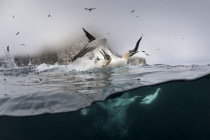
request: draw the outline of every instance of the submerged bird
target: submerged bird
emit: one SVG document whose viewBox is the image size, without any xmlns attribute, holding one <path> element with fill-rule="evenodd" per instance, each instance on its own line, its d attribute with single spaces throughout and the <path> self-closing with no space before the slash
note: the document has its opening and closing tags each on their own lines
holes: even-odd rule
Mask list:
<svg viewBox="0 0 210 140">
<path fill-rule="evenodd" d="M 90 12 L 95 9 L 97 8 L 84 8 L 84 9 L 89 11 Z"/>
<path fill-rule="evenodd" d="M 143 99 L 142 100 L 140 103 L 143 104 L 150 104 L 155 101 L 158 95 L 161 90 L 161 88 L 158 88 L 155 93 L 147 96 Z"/>
<path fill-rule="evenodd" d="M 89 40 L 89 44 L 85 46 L 82 50 L 80 50 L 78 54 L 77 54 L 73 57 L 72 61 L 75 61 L 77 58 L 82 57 L 87 53 L 91 51 L 94 51 L 94 54 L 98 54 L 97 53 L 99 49 L 107 50 L 105 51 L 110 52 L 110 58 L 113 57 L 123 58 L 126 62 L 128 65 L 128 59 L 132 56 L 138 52 L 138 50 L 139 44 L 142 38 L 142 35 L 140 38 L 137 42 L 135 48 L 133 50 L 129 50 L 129 51 L 123 54 L 120 54 L 114 50 L 112 48 L 108 47 L 107 43 L 107 39 L 105 38 L 99 38 L 97 39 L 88 32 L 83 28 L 83 32 L 84 31 L 86 36 Z"/>
<path fill-rule="evenodd" d="M 18 35 L 20 33 L 18 32 L 15 34 Z"/>
</svg>

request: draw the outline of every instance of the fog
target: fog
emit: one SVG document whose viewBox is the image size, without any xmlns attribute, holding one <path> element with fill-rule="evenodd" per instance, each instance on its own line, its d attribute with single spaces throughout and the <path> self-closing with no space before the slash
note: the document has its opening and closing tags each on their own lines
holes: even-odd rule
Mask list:
<svg viewBox="0 0 210 140">
<path fill-rule="evenodd" d="M 70 44 L 75 41 L 80 40 L 84 35 L 82 28 L 83 27 L 96 37 L 104 37 L 108 38 L 108 45 L 120 52 L 124 52 L 133 48 L 140 37 L 143 33 L 143 38 L 140 44 L 138 55 L 146 58 L 148 64 L 152 64 L 159 63 L 175 65 L 176 64 L 206 64 L 210 62 L 209 51 L 210 53 L 210 39 L 207 38 L 210 36 L 209 24 L 210 26 L 210 18 L 208 15 L 210 11 L 210 2 L 207 0 L 178 0 L 174 1 L 170 0 L 111 0 L 56 0 L 0 0 L 0 56 L 4 56 L 4 50 L 9 45 L 12 54 L 25 54 L 37 52 L 45 47 L 52 48 Z M 90 7 L 97 8 L 90 12 L 83 8 L 92 8 Z M 150 55 L 148 57 L 142 52 L 143 50 Z M 52 17 L 48 17 L 49 13 Z M 16 35 L 17 31 L 20 34 Z M 25 43 L 25 46 L 20 45 Z M 130 12 L 136 10 L 132 13 Z"/>
</svg>

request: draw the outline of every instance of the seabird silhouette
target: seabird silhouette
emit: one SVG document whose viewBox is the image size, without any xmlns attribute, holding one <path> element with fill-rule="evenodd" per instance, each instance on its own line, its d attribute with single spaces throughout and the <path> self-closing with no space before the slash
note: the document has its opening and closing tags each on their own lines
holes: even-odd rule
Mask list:
<svg viewBox="0 0 210 140">
<path fill-rule="evenodd" d="M 84 8 L 85 10 L 89 10 L 89 12 L 90 12 L 95 9 L 97 8 Z"/>
<path fill-rule="evenodd" d="M 48 17 L 51 17 L 52 19 L 52 17 L 49 13 Z"/>
<path fill-rule="evenodd" d="M 132 10 L 131 13 L 132 13 L 136 10 Z"/>
<path fill-rule="evenodd" d="M 20 33 L 18 32 L 15 34 L 18 35 Z"/>
<path fill-rule="evenodd" d="M 7 46 L 7 50 L 9 53 L 10 49 L 9 51 L 9 46 Z"/>
<path fill-rule="evenodd" d="M 21 44 L 21 46 L 25 46 L 25 44 Z"/>
</svg>

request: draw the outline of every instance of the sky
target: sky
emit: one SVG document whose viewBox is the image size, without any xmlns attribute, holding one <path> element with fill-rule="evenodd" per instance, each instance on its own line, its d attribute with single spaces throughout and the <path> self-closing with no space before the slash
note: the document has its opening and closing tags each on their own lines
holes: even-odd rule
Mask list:
<svg viewBox="0 0 210 140">
<path fill-rule="evenodd" d="M 69 44 L 80 39 L 84 34 L 81 27 L 83 27 L 96 37 L 106 37 L 108 40 L 108 45 L 121 53 L 134 48 L 137 41 L 143 33 L 143 37 L 139 47 L 139 51 L 138 55 L 146 58 L 148 64 L 167 64 L 171 65 L 188 64 L 210 64 L 210 58 L 209 54 L 210 50 L 210 15 L 210 0 L 122 0 L 0 0 L 0 56 L 4 56 L 4 50 L 9 45 L 12 54 L 26 54 L 35 52 L 46 47 L 59 47 L 65 44 Z M 83 8 L 97 8 L 90 12 Z M 146 51 L 150 56 L 146 56 L 142 51 Z M 49 13 L 52 17 L 48 17 Z M 16 35 L 17 31 L 20 34 Z M 20 45 L 25 43 L 25 46 Z M 132 13 L 130 12 L 136 10 Z"/>
</svg>

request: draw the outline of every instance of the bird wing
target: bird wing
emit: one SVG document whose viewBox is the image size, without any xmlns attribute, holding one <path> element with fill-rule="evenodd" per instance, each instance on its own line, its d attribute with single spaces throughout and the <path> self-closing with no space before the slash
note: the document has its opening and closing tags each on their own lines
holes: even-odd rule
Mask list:
<svg viewBox="0 0 210 140">
<path fill-rule="evenodd" d="M 136 52 L 137 52 L 139 45 L 139 44 L 141 40 L 143 35 L 142 35 L 138 41 L 137 42 L 135 48 L 131 51 Z"/>
<path fill-rule="evenodd" d="M 78 54 L 77 54 L 73 57 L 72 61 L 75 61 L 77 58 L 82 57 L 87 53 L 96 49 L 97 48 L 101 48 L 99 47 L 103 48 L 107 46 L 107 39 L 105 38 L 99 38 L 97 39 L 96 39 L 88 44 L 81 50 L 80 50 Z"/>
<path fill-rule="evenodd" d="M 83 28 L 82 28 L 85 33 L 86 37 L 90 40 L 88 41 L 91 42 L 96 39 L 94 36 L 93 36 Z"/>
</svg>

